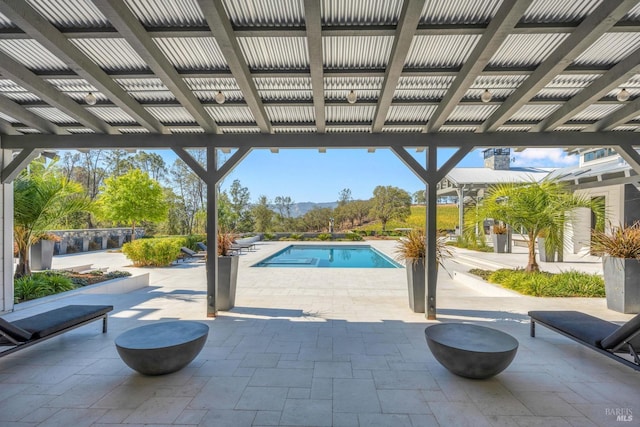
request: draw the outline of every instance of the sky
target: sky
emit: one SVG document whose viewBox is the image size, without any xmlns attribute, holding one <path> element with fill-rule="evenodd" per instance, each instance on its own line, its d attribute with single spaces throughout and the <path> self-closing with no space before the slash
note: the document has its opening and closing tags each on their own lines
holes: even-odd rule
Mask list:
<svg viewBox="0 0 640 427">
<path fill-rule="evenodd" d="M 261 195 L 265 195 L 272 202 L 276 196 L 290 196 L 294 203 L 303 202 L 336 202 L 342 189 L 350 188 L 353 199 L 368 199 L 372 197 L 374 188 L 379 185 L 390 185 L 406 190 L 411 194 L 424 189 L 424 185 L 389 149 L 378 149 L 373 153 L 369 153 L 364 149 L 328 149 L 326 153 L 320 153 L 314 149 L 282 149 L 276 154 L 264 149 L 252 151 L 225 179 L 221 186 L 222 190 L 228 189 L 234 179 L 238 179 L 243 187 L 248 188 L 252 202 L 256 202 Z M 567 167 L 578 163 L 578 156 L 569 156 L 560 148 L 541 148 L 515 152 L 512 149 L 513 167 Z M 466 156 L 456 167 L 483 167 L 482 150 L 475 150 Z M 442 149 L 437 152 L 439 166 L 447 160 L 454 150 Z M 161 154 L 169 166 L 173 163 L 176 157 L 171 151 L 162 151 Z M 417 153 L 413 150 L 409 152 L 422 164 L 425 164 L 425 152 Z"/>
</svg>

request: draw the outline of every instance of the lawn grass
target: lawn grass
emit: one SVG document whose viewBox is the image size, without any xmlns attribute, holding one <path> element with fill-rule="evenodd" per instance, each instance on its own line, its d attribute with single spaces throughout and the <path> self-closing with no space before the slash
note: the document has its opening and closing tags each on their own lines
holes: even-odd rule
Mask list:
<svg viewBox="0 0 640 427">
<path fill-rule="evenodd" d="M 396 228 L 424 228 L 426 219 L 426 206 L 422 205 L 413 205 L 411 208 L 411 215 L 404 221 L 393 220 L 388 222 L 386 228 L 388 230 L 392 230 Z M 437 228 L 440 230 L 454 230 L 458 224 L 458 208 L 455 204 L 437 205 Z M 376 220 L 356 229 L 370 231 L 382 231 L 381 222 Z"/>
<path fill-rule="evenodd" d="M 540 297 L 605 297 L 604 279 L 599 274 L 589 274 L 572 270 L 556 274 L 545 272 L 528 273 L 520 269 L 500 269 L 495 271 L 472 269 L 470 273 L 478 276 L 487 281 L 518 292 L 525 295 Z"/>
</svg>

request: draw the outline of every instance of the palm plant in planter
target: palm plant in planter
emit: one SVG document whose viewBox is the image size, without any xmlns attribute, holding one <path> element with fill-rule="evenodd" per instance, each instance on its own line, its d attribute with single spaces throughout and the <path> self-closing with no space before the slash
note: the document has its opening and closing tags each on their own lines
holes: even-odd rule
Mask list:
<svg viewBox="0 0 640 427">
<path fill-rule="evenodd" d="M 593 231 L 591 245 L 592 252 L 603 255 L 603 267 L 607 305 L 609 309 L 625 313 L 640 313 L 640 285 L 637 280 L 640 275 L 640 221 L 636 221 L 632 226 L 626 226 L 612 227 L 611 232 Z"/>
<path fill-rule="evenodd" d="M 409 301 L 410 308 L 417 313 L 425 313 L 425 295 L 426 255 L 427 251 L 425 231 L 421 229 L 409 231 L 407 236 L 399 240 L 395 252 L 397 260 L 405 262 L 407 274 Z M 436 258 L 438 265 L 444 268 L 443 261 L 452 255 L 450 248 L 446 244 L 444 238 L 440 237 L 436 241 Z"/>
<path fill-rule="evenodd" d="M 237 235 L 228 232 L 218 231 L 218 238 L 217 252 L 218 258 L 218 269 L 217 273 L 218 277 L 218 292 L 216 298 L 216 304 L 217 308 L 224 311 L 229 310 L 234 307 L 235 301 L 238 267 L 239 257 L 234 255 L 232 248 L 233 243 Z"/>
<path fill-rule="evenodd" d="M 495 224 L 493 228 L 492 238 L 494 251 L 496 253 L 503 253 L 507 252 L 508 229 L 507 229 L 506 225 L 502 224 Z"/>
</svg>

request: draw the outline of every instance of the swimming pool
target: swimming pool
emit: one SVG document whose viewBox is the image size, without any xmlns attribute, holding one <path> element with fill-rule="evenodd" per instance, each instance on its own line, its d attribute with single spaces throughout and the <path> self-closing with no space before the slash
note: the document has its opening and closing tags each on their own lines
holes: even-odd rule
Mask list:
<svg viewBox="0 0 640 427">
<path fill-rule="evenodd" d="M 368 245 L 291 245 L 252 266 L 254 267 L 280 267 L 333 268 L 403 268 L 400 264 Z"/>
</svg>

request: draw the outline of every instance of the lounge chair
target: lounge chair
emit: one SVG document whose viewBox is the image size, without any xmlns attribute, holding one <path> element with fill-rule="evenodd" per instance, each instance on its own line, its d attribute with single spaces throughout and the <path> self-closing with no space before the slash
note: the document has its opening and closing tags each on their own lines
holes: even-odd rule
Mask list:
<svg viewBox="0 0 640 427">
<path fill-rule="evenodd" d="M 56 336 L 99 319 L 103 319 L 103 333 L 107 332 L 107 313 L 113 310 L 113 305 L 69 305 L 14 321 L 9 321 L 0 317 L 0 348 L 9 347 L 0 351 L 0 357 L 7 355 L 37 343 Z"/>
<path fill-rule="evenodd" d="M 181 252 L 185 254 L 187 257 L 192 258 L 205 258 L 207 254 L 205 250 L 205 252 L 197 252 L 190 249 L 186 247 L 181 247 Z"/>
<path fill-rule="evenodd" d="M 640 371 L 640 314 L 636 316 L 621 326 L 617 324 L 577 311 L 529 311 L 531 319 L 530 331 L 531 337 L 535 337 L 535 324 L 539 323 L 577 342 L 626 365 Z"/>
<path fill-rule="evenodd" d="M 197 246 L 199 250 L 207 252 L 207 245 L 202 242 L 197 242 L 196 245 Z"/>
</svg>

